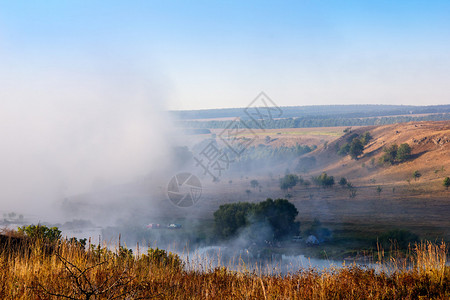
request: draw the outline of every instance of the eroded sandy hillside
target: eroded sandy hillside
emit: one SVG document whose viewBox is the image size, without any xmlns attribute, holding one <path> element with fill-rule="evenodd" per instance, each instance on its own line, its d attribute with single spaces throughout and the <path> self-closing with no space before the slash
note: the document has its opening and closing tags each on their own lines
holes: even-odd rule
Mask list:
<svg viewBox="0 0 450 300">
<path fill-rule="evenodd" d="M 415 181 L 412 176 L 413 172 L 417 170 L 423 175 L 416 181 L 428 184 L 430 188 L 440 188 L 444 177 L 450 176 L 450 120 L 441 122 L 416 122 L 379 126 L 363 127 L 355 129 L 329 144 L 326 149 L 321 148 L 310 154 L 316 157 L 318 164 L 313 172 L 325 171 L 336 176 L 344 176 L 360 184 L 371 183 L 389 184 L 408 183 L 408 181 Z M 357 160 L 353 160 L 348 156 L 342 157 L 337 154 L 337 149 L 347 141 L 354 134 L 361 134 L 367 131 L 374 137 L 365 148 L 363 156 Z M 395 144 L 399 145 L 407 142 L 412 148 L 411 158 L 407 162 L 391 165 L 382 165 L 378 162 L 383 153 L 383 148 Z"/>
</svg>

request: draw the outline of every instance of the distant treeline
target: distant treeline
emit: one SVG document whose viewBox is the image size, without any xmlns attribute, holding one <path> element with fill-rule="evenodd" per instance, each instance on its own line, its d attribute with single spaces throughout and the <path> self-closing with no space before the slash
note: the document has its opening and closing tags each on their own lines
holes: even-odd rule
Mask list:
<svg viewBox="0 0 450 300">
<path fill-rule="evenodd" d="M 441 113 L 437 114 L 433 114 L 420 116 L 414 115 L 394 116 L 372 117 L 363 117 L 351 118 L 341 117 L 325 118 L 320 116 L 293 118 L 289 118 L 270 120 L 264 122 L 264 127 L 268 129 L 285 128 L 299 128 L 322 127 L 349 126 L 362 126 L 383 125 L 407 122 L 416 121 L 439 121 L 450 120 L 450 113 Z M 185 120 L 183 121 L 178 121 L 179 126 L 186 128 L 202 128 L 215 129 L 226 128 L 230 123 L 230 121 L 221 121 L 217 120 L 211 121 L 191 121 Z M 242 127 L 257 128 L 261 128 L 251 120 L 242 120 L 241 122 Z"/>
<path fill-rule="evenodd" d="M 322 106 L 317 105 L 313 106 L 301 106 L 279 107 L 282 111 L 281 118 L 315 118 L 325 119 L 348 118 L 361 118 L 406 115 L 428 114 L 437 113 L 450 113 L 450 105 L 420 106 L 386 105 L 324 105 Z M 170 111 L 178 120 L 206 119 L 229 118 L 239 117 L 240 118 L 248 118 L 243 108 L 229 108 L 225 109 L 211 109 L 183 111 Z"/>
</svg>

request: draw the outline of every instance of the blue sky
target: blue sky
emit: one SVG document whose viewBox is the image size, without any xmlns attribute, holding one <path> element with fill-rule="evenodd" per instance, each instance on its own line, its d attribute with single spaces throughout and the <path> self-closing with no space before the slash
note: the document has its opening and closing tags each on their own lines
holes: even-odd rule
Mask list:
<svg viewBox="0 0 450 300">
<path fill-rule="evenodd" d="M 1 101 L 18 101 L 39 103 L 42 98 L 54 98 L 60 101 L 74 101 L 78 98 L 91 99 L 114 96 L 111 101 L 131 101 L 136 97 L 143 97 L 158 107 L 166 109 L 187 109 L 233 107 L 245 107 L 260 91 L 264 91 L 279 105 L 346 104 L 409 104 L 418 105 L 450 103 L 450 1 L 177 1 L 0 1 L 0 67 Z"/>
</svg>

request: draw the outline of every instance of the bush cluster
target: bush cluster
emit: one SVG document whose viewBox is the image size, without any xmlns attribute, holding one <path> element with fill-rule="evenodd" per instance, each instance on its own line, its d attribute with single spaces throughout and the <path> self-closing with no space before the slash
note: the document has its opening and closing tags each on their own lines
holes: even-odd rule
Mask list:
<svg viewBox="0 0 450 300">
<path fill-rule="evenodd" d="M 214 229 L 218 237 L 223 239 L 230 238 L 237 235 L 242 229 L 251 227 L 251 225 L 258 224 L 255 229 L 258 230 L 267 225 L 271 230 L 273 234 L 273 239 L 280 239 L 289 234 L 296 234 L 299 228 L 299 223 L 294 221 L 299 212 L 294 205 L 285 199 L 279 199 L 273 200 L 269 198 L 267 200 L 259 203 L 251 203 L 243 202 L 221 205 L 218 210 L 214 212 Z"/>
<path fill-rule="evenodd" d="M 348 136 L 347 139 L 347 143 L 343 144 L 338 150 L 338 154 L 343 156 L 348 155 L 350 155 L 352 159 L 356 159 L 361 155 L 363 154 L 364 146 L 368 144 L 372 138 L 371 134 L 368 132 L 366 132 L 360 136 L 357 134 L 353 134 Z"/>
<path fill-rule="evenodd" d="M 332 176 L 327 175 L 326 171 L 325 173 L 324 171 L 321 175 L 314 177 L 312 177 L 313 182 L 317 185 L 324 187 L 330 187 L 334 185 L 335 183 L 334 177 Z"/>
<path fill-rule="evenodd" d="M 380 160 L 383 163 L 387 163 L 391 164 L 400 163 L 405 161 L 409 159 L 411 155 L 411 148 L 408 143 L 404 143 L 399 146 L 396 144 L 394 144 L 390 146 L 383 149 L 384 153 Z"/>
</svg>

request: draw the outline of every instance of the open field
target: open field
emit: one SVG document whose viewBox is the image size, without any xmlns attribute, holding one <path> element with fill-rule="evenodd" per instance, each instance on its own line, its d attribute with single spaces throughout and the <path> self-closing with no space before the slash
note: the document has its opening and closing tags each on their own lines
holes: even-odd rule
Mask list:
<svg viewBox="0 0 450 300">
<path fill-rule="evenodd" d="M 413 183 L 400 186 L 396 185 L 393 192 L 393 186 L 386 183 L 381 185 L 383 191 L 378 195 L 376 189 L 380 183 L 361 186 L 356 185 L 357 193 L 355 197 L 351 198 L 347 189 L 339 186 L 327 189 L 316 187 L 297 187 L 287 192 L 281 191 L 277 179 L 272 180 L 259 177 L 250 177 L 242 180 L 233 179 L 232 184 L 223 183 L 220 195 L 209 193 L 207 188 L 198 208 L 204 209 L 212 214 L 222 203 L 245 201 L 255 202 L 264 200 L 268 198 L 285 198 L 286 194 L 290 195 L 289 201 L 295 204 L 299 212 L 298 220 L 302 223 L 301 230 L 307 228 L 307 224 L 316 218 L 336 233 L 353 235 L 353 239 L 359 236 L 372 241 L 382 233 L 394 229 L 407 229 L 417 234 L 421 237 L 432 240 L 441 239 L 450 240 L 450 219 L 446 216 L 450 215 L 450 192 L 443 189 L 431 193 L 427 192 L 428 186 L 424 184 Z M 262 187 L 260 191 L 249 186 L 252 179 L 257 179 Z M 248 188 L 251 192 L 248 196 L 245 192 Z"/>
<path fill-rule="evenodd" d="M 247 132 L 237 135 L 237 137 L 256 138 L 252 145 L 256 145 L 260 144 L 269 145 L 273 147 L 290 146 L 295 146 L 298 142 L 298 144 L 311 146 L 314 145 L 318 146 L 322 145 L 326 142 L 330 142 L 343 135 L 343 131 L 346 127 L 321 127 L 317 128 L 293 128 L 271 129 L 252 129 L 252 132 Z M 218 135 L 224 130 L 220 129 L 210 130 Z M 270 142 L 265 141 L 266 136 L 271 138 Z"/>
</svg>

